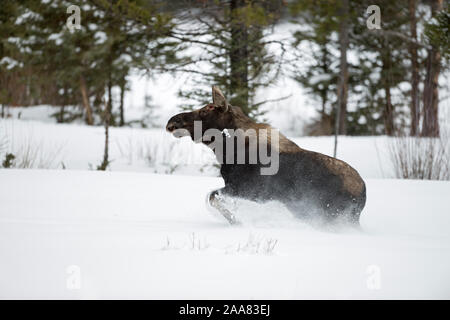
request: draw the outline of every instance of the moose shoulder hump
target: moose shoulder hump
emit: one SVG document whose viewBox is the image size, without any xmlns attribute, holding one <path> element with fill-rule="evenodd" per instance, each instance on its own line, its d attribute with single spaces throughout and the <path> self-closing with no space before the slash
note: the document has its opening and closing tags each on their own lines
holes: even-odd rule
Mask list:
<svg viewBox="0 0 450 320">
<path fill-rule="evenodd" d="M 274 128 L 268 124 L 262 123 L 257 123 L 252 120 L 245 115 L 240 108 L 231 106 L 232 118 L 234 123 L 234 127 L 238 129 L 247 130 L 252 129 L 257 132 L 259 137 L 264 136 L 260 130 L 266 130 L 264 135 L 267 139 L 267 144 L 271 145 L 272 138 L 271 140 L 272 129 L 278 131 L 278 152 L 283 153 L 293 153 L 300 152 L 303 150 L 296 144 L 280 133 L 278 129 Z"/>
</svg>

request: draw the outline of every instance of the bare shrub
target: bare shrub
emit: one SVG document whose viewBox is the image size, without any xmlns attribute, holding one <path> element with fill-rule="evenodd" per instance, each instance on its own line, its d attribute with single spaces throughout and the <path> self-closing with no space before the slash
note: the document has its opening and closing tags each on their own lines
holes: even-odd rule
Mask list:
<svg viewBox="0 0 450 320">
<path fill-rule="evenodd" d="M 4 122 L 0 124 L 0 158 L 4 163 L 8 163 L 8 168 L 33 169 L 31 168 L 50 169 L 56 168 L 61 164 L 65 168 L 62 162 L 62 154 L 65 144 L 62 142 L 50 141 L 36 135 L 32 127 L 25 127 L 19 126 L 20 130 L 15 129 L 13 121 L 8 124 Z M 2 162 L 0 162 L 1 167 Z"/>
<path fill-rule="evenodd" d="M 177 159 L 174 155 L 174 150 L 177 145 L 178 141 L 165 141 L 151 137 L 146 139 L 133 140 L 133 136 L 129 136 L 126 140 L 122 141 L 117 140 L 116 143 L 121 158 L 127 159 L 128 165 L 132 165 L 136 160 L 144 160 L 148 166 L 155 169 L 158 172 L 162 172 L 168 174 L 172 174 L 178 166 Z"/>
<path fill-rule="evenodd" d="M 447 132 L 441 132 L 440 138 L 410 137 L 396 137 L 389 140 L 388 144 L 391 161 L 397 178 L 410 179 L 435 180 L 450 180 L 450 140 Z"/>
<path fill-rule="evenodd" d="M 132 165 L 134 161 L 135 156 L 134 151 L 134 143 L 132 137 L 133 136 L 128 136 L 126 140 L 122 142 L 119 140 L 115 140 L 120 156 L 121 157 L 127 159 L 127 161 L 128 165 Z"/>
<path fill-rule="evenodd" d="M 6 131 L 3 127 L 4 126 L 0 126 L 0 167 L 6 168 L 10 168 L 14 166 L 15 155 L 9 152 L 8 153 L 9 140 Z"/>
<path fill-rule="evenodd" d="M 145 159 L 150 166 L 154 166 L 158 164 L 164 165 L 170 167 L 175 167 L 180 164 L 175 161 L 177 160 L 174 156 L 174 150 L 179 143 L 176 141 L 169 141 L 163 144 L 159 141 L 155 141 L 149 138 L 146 145 L 142 147 L 139 151 L 140 156 Z"/>
<path fill-rule="evenodd" d="M 193 232 L 191 235 L 191 250 L 197 250 L 201 251 L 206 249 L 210 246 L 209 245 L 207 241 L 205 237 L 203 240 L 200 238 Z"/>
<path fill-rule="evenodd" d="M 43 140 L 41 141 L 36 141 L 29 135 L 22 143 L 19 147 L 15 153 L 16 157 L 16 161 L 15 168 L 32 168 L 49 169 L 56 168 L 59 162 L 58 162 L 63 149 L 63 144 L 57 145 L 57 144 L 49 146 L 45 144 Z"/>
<path fill-rule="evenodd" d="M 0 154 L 4 153 L 7 147 L 8 142 L 7 139 L 6 135 L 2 135 L 1 137 L 0 135 Z"/>
<path fill-rule="evenodd" d="M 6 152 L 8 144 L 8 140 L 6 135 L 2 129 L 2 127 L 0 127 L 0 154 L 3 158 L 3 154 Z"/>
<path fill-rule="evenodd" d="M 9 168 L 14 168 L 29 169 L 34 168 L 47 169 L 56 168 L 61 160 L 61 156 L 64 146 L 63 144 L 51 143 L 42 139 L 38 140 L 33 134 L 33 132 L 28 132 L 20 138 L 15 137 L 12 130 L 10 135 L 6 134 L 7 130 L 2 130 L 3 133 L 0 137 L 0 157 L 6 161 L 6 156 L 10 156 Z"/>
<path fill-rule="evenodd" d="M 218 168 L 214 160 L 208 152 L 199 150 L 194 150 L 193 146 L 181 140 L 156 135 L 144 138 L 134 139 L 131 135 L 126 139 L 116 140 L 117 149 L 121 158 L 126 160 L 129 165 L 133 165 L 135 161 L 144 162 L 148 167 L 153 169 L 157 173 L 172 174 L 176 171 L 180 172 L 186 169 L 193 171 L 198 171 L 203 174 L 213 175 L 217 176 Z"/>
<path fill-rule="evenodd" d="M 184 243 L 183 245 L 176 245 L 173 241 L 172 242 L 168 236 L 166 237 L 164 245 L 162 246 L 160 250 L 166 251 L 170 250 L 174 250 L 187 249 L 194 251 L 202 251 L 207 250 L 210 246 L 208 242 L 205 237 L 201 238 L 194 232 L 190 234 L 188 244 Z"/>
<path fill-rule="evenodd" d="M 247 242 L 242 245 L 239 243 L 236 249 L 236 252 L 242 252 L 250 254 L 272 255 L 277 244 L 279 240 L 275 239 L 262 237 L 256 237 L 251 233 L 248 238 Z"/>
</svg>

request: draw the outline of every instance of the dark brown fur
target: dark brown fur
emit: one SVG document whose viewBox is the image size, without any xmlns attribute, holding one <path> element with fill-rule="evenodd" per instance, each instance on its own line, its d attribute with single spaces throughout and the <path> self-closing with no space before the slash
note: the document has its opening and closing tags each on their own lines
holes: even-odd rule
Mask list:
<svg viewBox="0 0 450 320">
<path fill-rule="evenodd" d="M 356 170 L 341 160 L 303 149 L 280 133 L 278 146 L 279 158 L 279 171 L 274 175 L 265 176 L 260 174 L 261 164 L 237 164 L 224 162 L 221 167 L 221 174 L 225 182 L 225 187 L 214 193 L 240 197 L 257 201 L 277 200 L 282 202 L 297 216 L 307 218 L 319 218 L 328 221 L 343 217 L 354 223 L 358 223 L 360 214 L 365 204 L 366 198 L 366 191 L 364 182 Z M 228 129 L 254 129 L 260 139 L 262 129 L 269 129 L 267 139 L 269 146 L 271 143 L 270 126 L 266 124 L 256 123 L 244 114 L 239 107 L 230 106 L 219 89 L 213 87 L 213 103 L 195 111 L 178 114 L 170 119 L 167 125 L 167 130 L 172 132 L 176 129 L 186 129 L 194 140 L 193 121 L 202 121 L 203 133 L 208 129 L 213 128 L 220 130 Z M 214 205 L 232 223 L 233 218 L 228 218 L 233 215 L 221 205 Z M 210 203 L 217 203 L 213 196 Z"/>
</svg>

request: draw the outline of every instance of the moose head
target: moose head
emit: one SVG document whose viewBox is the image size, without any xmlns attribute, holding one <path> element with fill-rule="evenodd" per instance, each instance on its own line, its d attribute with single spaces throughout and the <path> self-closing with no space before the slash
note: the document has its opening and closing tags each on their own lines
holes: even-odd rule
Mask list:
<svg viewBox="0 0 450 320">
<path fill-rule="evenodd" d="M 212 86 L 212 97 L 213 103 L 208 104 L 201 108 L 190 112 L 179 113 L 171 118 L 166 125 L 166 130 L 178 138 L 185 136 L 191 136 L 193 141 L 198 142 L 201 140 L 205 132 L 209 129 L 216 129 L 220 131 L 233 128 L 234 123 L 233 119 L 232 108 L 237 108 L 229 105 L 225 97 L 219 88 Z M 196 121 L 201 122 L 201 135 L 197 136 L 194 135 L 194 125 Z"/>
</svg>

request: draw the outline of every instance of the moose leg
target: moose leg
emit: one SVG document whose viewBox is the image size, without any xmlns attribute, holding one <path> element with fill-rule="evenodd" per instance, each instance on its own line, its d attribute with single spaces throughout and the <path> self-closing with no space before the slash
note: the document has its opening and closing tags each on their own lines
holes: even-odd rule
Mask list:
<svg viewBox="0 0 450 320">
<path fill-rule="evenodd" d="M 234 214 L 231 212 L 226 208 L 224 199 L 222 198 L 220 194 L 220 190 L 215 190 L 210 193 L 207 198 L 208 203 L 214 208 L 232 225 L 237 223 L 237 221 Z"/>
</svg>

